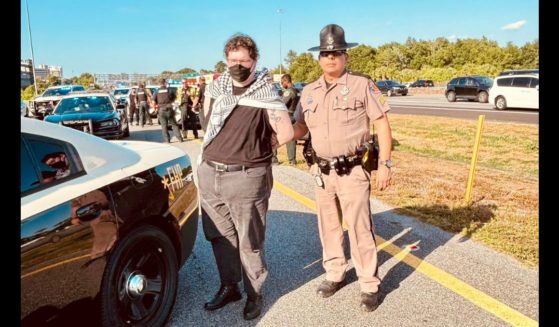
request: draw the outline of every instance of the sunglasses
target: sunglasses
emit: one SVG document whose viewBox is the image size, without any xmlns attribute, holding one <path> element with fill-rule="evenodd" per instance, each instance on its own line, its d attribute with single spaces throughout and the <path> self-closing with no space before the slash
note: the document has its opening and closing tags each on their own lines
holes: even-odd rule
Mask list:
<svg viewBox="0 0 559 327">
<path fill-rule="evenodd" d="M 332 55 L 335 57 L 339 57 L 347 53 L 347 52 L 343 50 L 339 50 L 337 51 L 323 51 L 319 53 L 319 56 L 324 58 L 330 56 L 328 55 Z"/>
</svg>

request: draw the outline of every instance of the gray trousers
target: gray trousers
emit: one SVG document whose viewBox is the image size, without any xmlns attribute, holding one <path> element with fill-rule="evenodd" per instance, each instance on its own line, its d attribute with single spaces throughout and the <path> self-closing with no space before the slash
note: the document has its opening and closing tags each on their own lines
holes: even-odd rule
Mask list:
<svg viewBox="0 0 559 327">
<path fill-rule="evenodd" d="M 220 172 L 203 161 L 198 168 L 199 189 L 203 211 L 202 222 L 206 239 L 211 242 L 222 285 L 229 285 L 243 281 L 244 289 L 248 296 L 254 296 L 261 293 L 261 289 L 268 273 L 264 252 L 265 231 L 268 202 L 273 184 L 273 179 L 271 166 L 250 168 L 241 171 L 227 172 Z"/>
</svg>

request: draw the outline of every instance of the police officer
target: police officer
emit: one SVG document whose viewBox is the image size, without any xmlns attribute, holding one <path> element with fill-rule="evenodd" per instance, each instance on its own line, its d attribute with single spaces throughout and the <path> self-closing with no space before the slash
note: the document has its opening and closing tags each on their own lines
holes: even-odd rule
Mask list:
<svg viewBox="0 0 559 327">
<path fill-rule="evenodd" d="M 382 94 L 371 79 L 362 75 L 348 72 L 345 67 L 348 59 L 347 49 L 357 45 L 357 43 L 346 43 L 343 28 L 331 23 L 320 31 L 320 46 L 314 47 L 308 51 L 319 51 L 319 63 L 323 73 L 319 79 L 305 86 L 297 110 L 297 121 L 294 125 L 294 139 L 302 138 L 309 130 L 318 163 L 314 163 L 309 169 L 317 182 L 315 189 L 320 240 L 323 248 L 323 266 L 326 272 L 326 278 L 318 287 L 317 294 L 322 297 L 329 297 L 345 285 L 345 277 L 348 264 L 344 254 L 343 241 L 342 215 L 348 226 L 352 260 L 357 274 L 361 292 L 361 309 L 368 312 L 376 309 L 379 303 L 379 287 L 381 282 L 378 275 L 378 261 L 369 201 L 371 170 L 362 166 L 361 162 L 369 162 L 360 149 L 372 138 L 370 134 L 370 121 L 372 121 L 378 134 L 379 148 L 379 165 L 377 173 L 377 188 L 382 191 L 389 185 L 390 178 L 392 137 L 387 112 L 390 108 Z"/>
<path fill-rule="evenodd" d="M 157 92 L 154 94 L 153 99 L 158 108 L 159 115 L 159 119 L 162 129 L 163 140 L 170 144 L 170 138 L 168 132 L 168 124 L 171 124 L 175 137 L 181 142 L 183 142 L 183 139 L 177 124 L 175 120 L 173 108 L 173 102 L 177 96 L 167 88 L 166 81 L 163 77 L 160 81 L 160 86 Z"/>
<path fill-rule="evenodd" d="M 149 90 L 145 88 L 145 83 L 140 83 L 139 87 L 136 93 L 137 102 L 139 105 L 139 119 L 141 127 L 143 127 L 147 119 L 148 125 L 152 125 L 152 121 L 149 112 L 149 102 L 151 102 L 151 94 Z"/>
<path fill-rule="evenodd" d="M 288 74 L 286 74 L 281 77 L 281 85 L 283 89 L 282 98 L 283 101 L 286 105 L 292 123 L 295 123 L 294 114 L 296 109 L 299 102 L 299 95 L 297 90 L 293 86 L 291 76 Z M 290 164 L 295 165 L 296 163 L 296 140 L 292 140 L 286 144 L 288 160 Z"/>
</svg>

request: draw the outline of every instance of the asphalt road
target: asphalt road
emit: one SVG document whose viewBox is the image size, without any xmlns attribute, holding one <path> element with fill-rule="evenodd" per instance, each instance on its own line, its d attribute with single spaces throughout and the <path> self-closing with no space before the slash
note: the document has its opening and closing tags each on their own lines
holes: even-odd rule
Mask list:
<svg viewBox="0 0 559 327">
<path fill-rule="evenodd" d="M 193 254 L 180 271 L 178 296 L 168 326 L 417 326 L 537 326 L 539 317 L 538 270 L 524 267 L 511 257 L 498 253 L 478 243 L 446 232 L 408 217 L 396 214 L 390 207 L 374 199 L 371 204 L 379 249 L 379 275 L 382 279 L 381 290 L 382 303 L 374 313 L 362 313 L 359 309 L 359 288 L 355 272 L 351 263 L 346 277 L 349 283 L 329 299 L 317 297 L 315 290 L 325 276 L 321 263 L 321 247 L 318 235 L 314 205 L 313 181 L 307 173 L 286 165 L 278 165 L 273 168 L 274 184 L 267 221 L 266 252 L 269 274 L 264 287 L 264 307 L 261 316 L 249 322 L 243 320 L 242 312 L 246 297 L 214 312 L 206 312 L 202 306 L 219 288 L 219 279 L 210 244 L 204 238 L 201 223 Z M 141 129 L 133 125 L 130 139 L 162 142 L 159 125 Z M 200 143 L 191 139 L 181 144 L 173 138 L 172 145 L 181 148 L 195 160 L 200 150 Z M 349 247 L 345 252 L 349 259 Z M 410 245 L 416 245 L 414 251 Z"/>
<path fill-rule="evenodd" d="M 397 96 L 387 97 L 393 113 L 404 114 L 427 115 L 468 119 L 477 120 L 479 115 L 485 115 L 485 120 L 533 124 L 538 124 L 539 120 L 539 110 L 529 109 L 509 109 L 502 111 L 494 109 L 493 105 L 488 103 L 471 102 L 462 100 L 455 102 L 448 102 L 443 95 L 409 95 L 405 96 Z"/>
</svg>

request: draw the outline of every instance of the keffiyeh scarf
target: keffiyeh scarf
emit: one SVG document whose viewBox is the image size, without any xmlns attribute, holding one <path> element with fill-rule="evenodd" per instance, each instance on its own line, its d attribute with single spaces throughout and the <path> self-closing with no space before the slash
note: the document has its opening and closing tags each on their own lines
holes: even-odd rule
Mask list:
<svg viewBox="0 0 559 327">
<path fill-rule="evenodd" d="M 221 130 L 226 120 L 236 106 L 239 105 L 248 106 L 257 109 L 284 110 L 288 111 L 281 98 L 273 88 L 269 81 L 267 68 L 256 72 L 256 81 L 241 95 L 233 95 L 233 88 L 232 79 L 228 71 L 224 72 L 218 79 L 207 87 L 205 92 L 205 96 L 215 99 L 208 122 L 202 146 L 202 151 L 215 137 Z"/>
</svg>

